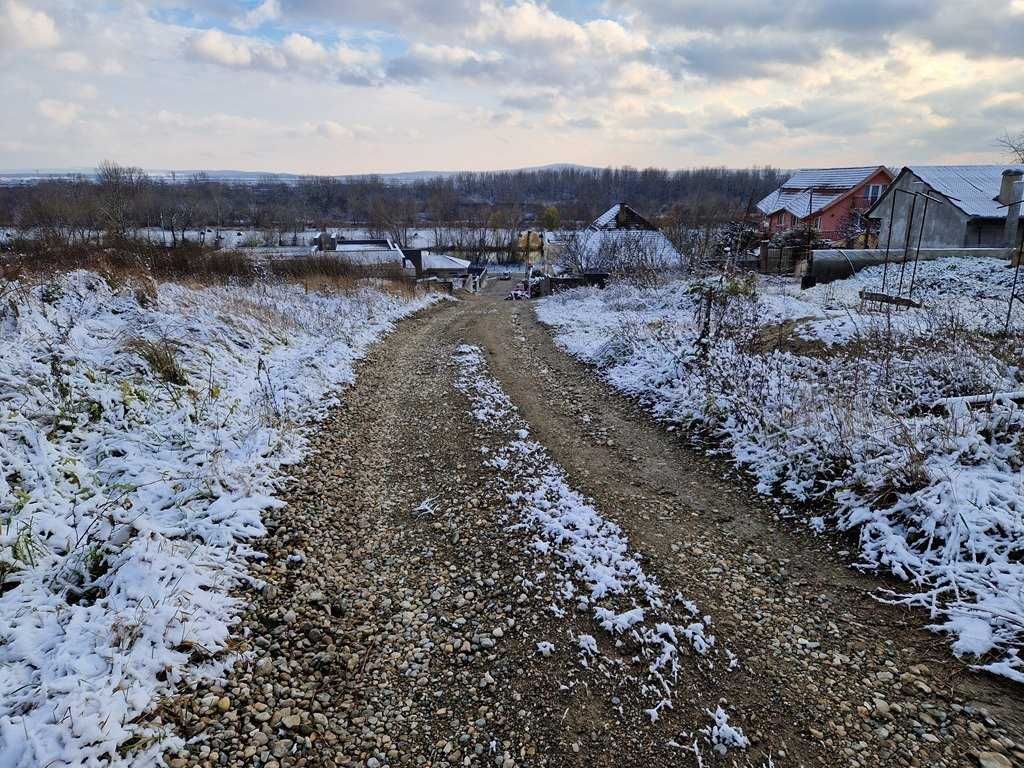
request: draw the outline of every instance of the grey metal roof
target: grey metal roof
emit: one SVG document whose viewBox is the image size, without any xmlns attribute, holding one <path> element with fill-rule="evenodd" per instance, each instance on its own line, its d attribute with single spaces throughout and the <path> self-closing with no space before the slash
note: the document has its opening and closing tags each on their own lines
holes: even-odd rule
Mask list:
<svg viewBox="0 0 1024 768">
<path fill-rule="evenodd" d="M 868 167 L 832 168 L 816 169 L 804 169 L 796 172 L 787 182 L 783 184 L 782 189 L 802 189 L 810 187 L 825 189 L 849 190 L 857 186 L 880 169 L 879 165 Z"/>
<path fill-rule="evenodd" d="M 788 193 L 783 189 L 779 189 L 769 195 L 758 203 L 757 207 L 765 214 L 770 215 L 784 209 L 799 218 L 804 218 L 822 210 L 842 196 L 845 192 L 830 194 L 808 191 L 793 193 Z"/>
<path fill-rule="evenodd" d="M 1003 170 L 1012 169 L 1024 171 L 1024 165 L 967 165 L 963 166 L 909 166 L 908 170 L 917 176 L 936 191 L 948 197 L 956 198 L 951 202 L 969 215 L 990 218 L 1006 218 L 1006 210 L 997 199 L 1001 186 Z"/>
<path fill-rule="evenodd" d="M 800 218 L 806 217 L 822 210 L 846 193 L 860 185 L 877 172 L 882 166 L 863 167 L 807 169 L 798 171 L 778 189 L 761 200 L 756 206 L 763 214 L 770 215 L 781 210 L 785 210 Z M 810 190 L 814 189 L 812 202 Z"/>
</svg>

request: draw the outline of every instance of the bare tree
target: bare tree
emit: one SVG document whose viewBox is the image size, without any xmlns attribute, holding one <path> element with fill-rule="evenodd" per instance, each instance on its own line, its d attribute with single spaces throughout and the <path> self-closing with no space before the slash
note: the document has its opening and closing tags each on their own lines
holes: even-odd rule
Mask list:
<svg viewBox="0 0 1024 768">
<path fill-rule="evenodd" d="M 1002 147 L 1003 151 L 1016 162 L 1024 164 L 1024 132 L 1012 136 L 1007 130 L 1003 137 L 997 139 L 997 144 Z"/>
<path fill-rule="evenodd" d="M 135 228 L 138 220 L 136 206 L 142 190 L 149 179 L 140 168 L 120 165 L 111 161 L 104 161 L 96 168 L 96 179 L 99 196 L 99 208 L 101 223 L 107 237 L 117 240 L 127 237 L 129 229 Z"/>
<path fill-rule="evenodd" d="M 588 227 L 571 233 L 566 239 L 557 259 L 558 264 L 567 271 L 579 274 L 597 270 L 597 243 L 598 233 Z"/>
</svg>

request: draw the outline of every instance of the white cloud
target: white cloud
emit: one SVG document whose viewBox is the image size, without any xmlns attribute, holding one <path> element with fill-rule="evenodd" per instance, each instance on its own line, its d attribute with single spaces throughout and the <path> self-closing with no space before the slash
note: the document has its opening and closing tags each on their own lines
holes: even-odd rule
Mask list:
<svg viewBox="0 0 1024 768">
<path fill-rule="evenodd" d="M 375 48 L 358 49 L 339 42 L 331 51 L 321 43 L 299 32 L 288 33 L 278 45 L 258 37 L 228 34 L 215 27 L 188 37 L 188 49 L 202 60 L 231 69 L 265 70 L 364 85 L 380 80 L 380 54 Z"/>
<path fill-rule="evenodd" d="M 54 64 L 55 68 L 61 71 L 72 72 L 82 72 L 87 70 L 90 64 L 89 59 L 81 53 L 73 51 L 68 51 L 58 54 L 54 60 Z"/>
<path fill-rule="evenodd" d="M 641 62 L 634 61 L 626 64 L 618 71 L 611 84 L 614 88 L 624 91 L 641 94 L 668 93 L 672 87 L 672 79 L 669 73 L 655 66 Z"/>
<path fill-rule="evenodd" d="M 46 99 L 39 101 L 37 106 L 39 113 L 56 124 L 63 126 L 67 126 L 74 122 L 81 110 L 80 106 L 72 102 L 66 102 L 53 99 Z"/>
<path fill-rule="evenodd" d="M 252 52 L 247 43 L 231 39 L 228 35 L 217 29 L 209 29 L 190 40 L 192 50 L 198 55 L 206 60 L 230 67 L 246 67 L 252 64 L 253 60 Z"/>
<path fill-rule="evenodd" d="M 291 33 L 284 38 L 281 44 L 282 51 L 292 59 L 304 62 L 320 62 L 326 60 L 328 55 L 326 49 L 320 44 L 305 35 L 295 33 Z"/>
<path fill-rule="evenodd" d="M 5 0 L 0 6 L 0 47 L 8 45 L 15 48 L 52 48 L 60 43 L 60 35 L 53 19 L 43 11 L 35 10 L 15 0 Z"/>
<path fill-rule="evenodd" d="M 380 52 L 374 49 L 362 49 L 349 47 L 343 43 L 339 43 L 333 50 L 333 55 L 335 60 L 342 65 L 348 67 L 372 67 L 380 64 L 381 60 Z"/>
<path fill-rule="evenodd" d="M 261 4 L 234 20 L 233 25 L 237 28 L 247 30 L 259 27 L 267 23 L 278 20 L 281 16 L 281 10 L 279 0 L 265 0 Z"/>
<path fill-rule="evenodd" d="M 334 121 L 323 121 L 315 126 L 314 130 L 323 137 L 330 140 L 351 140 L 355 138 L 356 132 L 351 128 Z"/>
<path fill-rule="evenodd" d="M 466 47 L 446 45 L 431 45 L 416 43 L 410 48 L 410 54 L 419 60 L 435 64 L 457 65 L 488 60 L 496 60 L 501 57 L 495 53 L 481 54 Z"/>
<path fill-rule="evenodd" d="M 584 27 L 588 42 L 593 49 L 614 55 L 619 55 L 639 52 L 648 48 L 649 44 L 645 36 L 634 31 L 628 30 L 618 23 L 607 19 L 589 21 Z"/>
<path fill-rule="evenodd" d="M 582 26 L 557 14 L 549 8 L 527 0 L 510 5 L 503 5 L 492 3 L 485 5 L 485 16 L 478 25 L 475 34 L 483 40 L 500 40 L 514 44 L 552 44 L 579 46 L 586 42 L 587 36 Z"/>
<path fill-rule="evenodd" d="M 568 55 L 595 53 L 617 55 L 636 53 L 650 47 L 646 39 L 641 33 L 627 29 L 616 21 L 608 19 L 593 20 L 582 24 L 562 16 L 551 9 L 532 0 L 520 0 L 512 5 L 486 4 L 482 18 L 471 32 L 471 36 L 482 41 L 501 44 L 523 49 L 547 48 Z"/>
</svg>

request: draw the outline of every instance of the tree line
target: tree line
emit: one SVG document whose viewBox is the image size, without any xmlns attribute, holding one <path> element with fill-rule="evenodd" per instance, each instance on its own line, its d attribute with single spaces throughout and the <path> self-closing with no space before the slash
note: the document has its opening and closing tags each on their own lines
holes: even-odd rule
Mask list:
<svg viewBox="0 0 1024 768">
<path fill-rule="evenodd" d="M 0 225 L 68 242 L 129 236 L 149 227 L 168 232 L 174 245 L 203 227 L 273 230 L 282 243 L 311 228 L 359 226 L 404 244 L 412 231 L 433 228 L 438 242 L 457 248 L 465 233 L 477 228 L 511 232 L 529 228 L 572 228 L 587 224 L 613 203 L 626 201 L 658 222 L 689 230 L 748 216 L 757 200 L 783 182 L 782 172 L 772 168 L 737 169 L 707 168 L 677 171 L 625 168 L 590 169 L 571 166 L 515 171 L 461 173 L 397 184 L 378 176 L 354 177 L 309 176 L 290 183 L 269 175 L 250 183 L 218 181 L 201 173 L 178 179 L 151 178 L 140 169 L 104 161 L 93 174 L 0 188 Z"/>
</svg>

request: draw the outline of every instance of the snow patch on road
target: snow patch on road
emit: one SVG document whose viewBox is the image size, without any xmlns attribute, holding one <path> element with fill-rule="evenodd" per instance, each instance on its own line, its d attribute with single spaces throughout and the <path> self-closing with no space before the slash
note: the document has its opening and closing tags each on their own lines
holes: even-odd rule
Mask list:
<svg viewBox="0 0 1024 768">
<path fill-rule="evenodd" d="M 400 318 L 431 303 L 431 298 L 407 299 L 369 288 L 342 295 L 323 295 L 288 286 L 191 289 L 171 284 L 159 286 L 155 297 L 112 286 L 96 274 L 77 272 L 35 289 L 0 283 L 0 350 L 0 765 L 15 767 L 150 764 L 173 737 L 140 733 L 134 722 L 181 679 L 201 673 L 199 663 L 220 657 L 242 604 L 231 591 L 248 581 L 246 559 L 260 557 L 249 544 L 264 533 L 260 512 L 276 505 L 282 465 L 300 460 L 306 445 L 302 423 L 325 414 L 340 385 L 353 382 L 355 361 Z M 150 748 L 123 758 L 117 748 L 137 736 Z"/>
<path fill-rule="evenodd" d="M 648 679 L 642 683 L 642 692 L 657 702 L 647 713 L 654 722 L 659 711 L 670 703 L 680 670 L 681 645 L 685 643 L 698 656 L 708 655 L 716 646 L 709 615 L 694 621 L 697 605 L 678 594 L 668 598 L 655 578 L 645 572 L 639 555 L 631 551 L 625 532 L 615 523 L 604 517 L 591 501 L 570 487 L 564 471 L 551 458 L 542 445 L 529 438 L 529 431 L 514 404 L 487 370 L 480 348 L 463 344 L 456 349 L 457 387 L 469 397 L 474 417 L 494 427 L 508 441 L 489 454 L 483 465 L 500 471 L 514 489 L 508 495 L 518 527 L 527 529 L 537 536 L 530 545 L 536 552 L 556 559 L 562 567 L 553 570 L 558 582 L 553 610 L 560 617 L 570 609 L 589 613 L 613 643 L 623 636 L 635 642 L 647 664 Z M 599 652 L 595 637 L 585 634 L 577 636 L 581 665 L 588 666 Z"/>
</svg>

